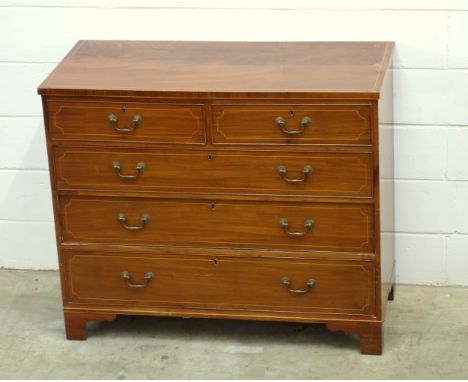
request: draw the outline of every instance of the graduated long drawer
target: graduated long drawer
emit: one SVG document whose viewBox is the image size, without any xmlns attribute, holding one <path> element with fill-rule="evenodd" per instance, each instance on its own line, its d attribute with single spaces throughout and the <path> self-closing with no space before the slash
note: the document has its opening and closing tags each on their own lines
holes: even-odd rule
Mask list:
<svg viewBox="0 0 468 382">
<path fill-rule="evenodd" d="M 172 256 L 128 255 L 124 253 L 103 254 L 99 253 L 82 253 L 78 251 L 65 251 L 63 259 L 67 283 L 67 303 L 84 304 L 130 305 L 228 309 L 282 311 L 317 313 L 373 314 L 375 305 L 374 287 L 375 271 L 373 262 L 343 261 L 324 261 L 281 259 L 243 259 L 224 257 L 202 256 Z"/>
<path fill-rule="evenodd" d="M 289 153 L 258 151 L 218 151 L 198 150 L 162 151 L 114 150 L 102 148 L 69 148 L 59 147 L 54 149 L 54 164 L 56 171 L 56 188 L 61 189 L 93 189 L 145 191 L 167 191 L 171 192 L 184 191 L 212 193 L 240 193 L 255 194 L 372 197 L 372 153 L 341 153 L 337 152 L 299 153 Z"/>
<path fill-rule="evenodd" d="M 140 245 L 170 245 L 248 248 L 273 248 L 303 249 L 329 251 L 372 252 L 374 247 L 374 213 L 372 205 L 367 204 L 297 203 L 157 199 L 108 198 L 100 197 L 61 197 L 60 202 L 60 217 L 62 224 L 62 242 L 86 242 Z"/>
</svg>

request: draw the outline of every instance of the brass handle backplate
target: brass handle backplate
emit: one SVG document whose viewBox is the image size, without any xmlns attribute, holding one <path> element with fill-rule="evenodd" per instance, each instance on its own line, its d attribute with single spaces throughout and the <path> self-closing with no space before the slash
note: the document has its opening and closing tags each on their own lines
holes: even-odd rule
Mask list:
<svg viewBox="0 0 468 382">
<path fill-rule="evenodd" d="M 132 175 L 125 175 L 121 173 L 121 166 L 120 162 L 116 161 L 112 162 L 112 167 L 118 176 L 123 179 L 132 179 L 136 178 L 142 173 L 145 168 L 145 164 L 142 162 L 137 163 L 136 168 L 135 166 L 136 173 Z"/>
<path fill-rule="evenodd" d="M 305 129 L 312 121 L 310 117 L 306 116 L 302 118 L 299 129 L 295 130 L 290 130 L 286 128 L 286 121 L 283 117 L 279 116 L 275 119 L 275 124 L 279 127 L 282 132 L 288 135 L 295 135 L 303 133 Z"/>
<path fill-rule="evenodd" d="M 291 236 L 304 236 L 315 226 L 315 222 L 314 221 L 310 219 L 306 220 L 306 221 L 304 225 L 304 231 L 302 232 L 291 232 L 289 229 L 289 224 L 287 219 L 282 217 L 279 221 L 279 225 L 283 228 L 286 233 Z"/>
<path fill-rule="evenodd" d="M 131 127 L 119 127 L 119 123 L 118 118 L 115 114 L 109 114 L 108 117 L 108 122 L 113 126 L 115 130 L 119 132 L 126 133 L 133 132 L 142 122 L 142 117 L 139 115 L 134 115 L 132 119 L 132 122 Z"/>
<path fill-rule="evenodd" d="M 281 165 L 277 167 L 277 171 L 286 182 L 291 183 L 301 183 L 306 181 L 309 175 L 311 175 L 313 171 L 313 168 L 309 165 L 304 166 L 303 170 L 302 171 L 303 175 L 302 178 L 296 179 L 289 178 L 287 175 L 287 170 L 285 166 Z"/>
<path fill-rule="evenodd" d="M 315 286 L 316 282 L 316 280 L 312 278 L 307 279 L 306 288 L 304 289 L 292 289 L 291 286 L 291 282 L 289 278 L 285 276 L 281 279 L 282 285 L 283 285 L 287 288 L 290 293 L 301 294 L 307 293 L 308 292 Z"/>
<path fill-rule="evenodd" d="M 147 214 L 142 214 L 141 219 L 140 217 L 141 225 L 139 226 L 131 226 L 127 225 L 127 219 L 124 213 L 119 213 L 117 217 L 118 220 L 125 229 L 130 230 L 142 230 L 148 222 L 150 220 L 150 216 Z"/>
<path fill-rule="evenodd" d="M 126 281 L 127 285 L 131 288 L 143 288 L 148 286 L 149 282 L 153 279 L 154 275 L 152 272 L 147 272 L 144 277 L 144 284 L 136 284 L 131 282 L 131 277 L 129 273 L 130 272 L 124 271 L 121 273 L 121 277 Z"/>
</svg>

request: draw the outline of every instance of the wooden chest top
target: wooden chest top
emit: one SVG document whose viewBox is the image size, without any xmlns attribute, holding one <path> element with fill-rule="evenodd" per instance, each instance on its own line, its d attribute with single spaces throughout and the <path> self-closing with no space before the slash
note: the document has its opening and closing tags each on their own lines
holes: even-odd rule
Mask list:
<svg viewBox="0 0 468 382">
<path fill-rule="evenodd" d="M 379 97 L 385 71 L 388 67 L 393 46 L 391 42 L 198 42 L 108 41 L 79 41 L 71 51 L 39 88 L 39 94 L 49 95 L 139 96 L 162 97 L 199 97 L 204 98 L 228 96 L 251 98 L 261 95 L 262 97 L 357 98 L 375 99 Z"/>
</svg>

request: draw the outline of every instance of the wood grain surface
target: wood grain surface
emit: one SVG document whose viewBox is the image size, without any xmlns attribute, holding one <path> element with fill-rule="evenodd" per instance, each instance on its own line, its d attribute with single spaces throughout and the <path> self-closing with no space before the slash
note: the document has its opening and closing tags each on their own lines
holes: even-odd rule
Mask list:
<svg viewBox="0 0 468 382">
<path fill-rule="evenodd" d="M 203 106 L 196 105 L 126 102 L 70 102 L 66 100 L 48 101 L 50 135 L 52 139 L 81 140 L 89 140 L 113 142 L 120 140 L 126 142 L 182 143 L 201 144 L 206 142 Z M 141 117 L 141 123 L 134 127 L 131 120 L 136 116 Z M 108 119 L 110 115 L 114 115 L 117 119 L 117 125 L 111 124 Z M 125 129 L 130 131 L 120 131 Z"/>
<path fill-rule="evenodd" d="M 390 59 L 393 43 L 387 42 L 196 42 L 112 41 L 80 41 L 47 79 L 39 87 L 39 94 L 95 95 L 174 96 L 208 97 L 237 94 L 244 97 L 263 95 L 270 96 L 345 97 L 378 98 L 382 80 Z"/>
<path fill-rule="evenodd" d="M 284 248 L 328 251 L 373 252 L 373 208 L 369 205 L 352 205 L 285 203 L 181 200 L 175 199 L 160 200 L 127 198 L 90 198 L 62 197 L 61 202 L 61 218 L 64 242 L 114 243 L 148 245 L 174 245 L 209 246 L 243 248 Z M 310 219 L 314 221 L 314 226 L 303 236 L 289 236 L 279 224 L 281 217 L 288 220 L 290 232 L 305 232 L 305 222 Z M 129 226 L 144 227 L 140 230 L 129 230 L 124 228 L 117 218 L 120 213 L 125 214 Z M 146 214 L 151 218 L 145 225 L 141 224 L 141 217 Z"/>
<path fill-rule="evenodd" d="M 362 354 L 380 354 L 382 350 L 382 326 L 387 298 L 392 298 L 395 270 L 393 237 L 387 232 L 386 241 L 381 244 L 381 220 L 389 230 L 393 224 L 393 189 L 389 184 L 381 191 L 382 165 L 389 174 L 393 167 L 393 141 L 380 138 L 382 121 L 391 131 L 393 90 L 392 61 L 393 42 L 206 42 L 80 41 L 38 89 L 43 101 L 66 331 L 68 339 L 86 339 L 86 321 L 111 320 L 120 314 L 290 321 L 328 324 L 329 329 L 359 334 Z M 145 283 L 144 275 L 151 271 L 155 276 Z M 306 284 L 312 277 L 315 281 L 311 287 Z M 121 278 L 124 271 L 128 272 L 128 279 Z M 292 184 L 286 178 L 301 180 Z M 288 276 L 288 287 L 281 281 Z M 144 286 L 134 289 L 129 283 Z"/>
<path fill-rule="evenodd" d="M 282 195 L 288 197 L 293 195 L 316 196 L 372 197 L 373 172 L 372 155 L 363 153 L 298 153 L 255 151 L 235 151 L 183 150 L 118 150 L 106 148 L 79 148 L 57 147 L 54 152 L 54 164 L 57 172 L 56 185 L 58 190 L 79 189 L 113 190 L 121 192 L 132 191 L 181 192 L 189 189 L 192 193 Z M 144 169 L 140 172 L 136 169 L 139 163 L 144 163 Z M 282 165 L 287 172 L 283 176 L 278 169 Z M 117 161 L 121 170 L 114 170 L 113 165 Z M 308 165 L 312 172 L 304 174 L 304 170 Z M 133 179 L 122 178 L 119 174 L 125 176 L 137 176 Z M 304 181 L 292 183 L 285 179 Z"/>
<path fill-rule="evenodd" d="M 238 105 L 215 105 L 211 107 L 212 117 L 213 143 L 218 144 L 293 144 L 297 145 L 312 144 L 331 144 L 370 145 L 372 141 L 370 118 L 371 118 L 371 105 L 348 105 L 342 104 L 328 105 L 324 104 L 308 105 L 297 104 L 281 105 L 266 105 L 262 104 L 252 105 Z M 301 122 L 304 118 L 310 118 L 310 123 L 299 133 L 291 135 L 287 132 L 301 131 Z M 274 122 L 279 116 L 285 120 L 285 127 L 281 128 Z"/>
<path fill-rule="evenodd" d="M 232 258 L 171 256 L 167 257 L 155 256 L 129 256 L 122 253 L 107 255 L 86 253 L 82 255 L 78 252 L 67 256 L 65 266 L 69 287 L 68 299 L 72 303 L 99 303 L 107 305 L 128 305 L 183 306 L 203 308 L 265 310 L 334 313 L 366 314 L 373 313 L 374 304 L 373 293 L 373 282 L 374 278 L 373 263 L 369 262 L 320 261 L 267 259 L 240 259 Z M 155 276 L 143 287 L 129 287 L 121 275 L 122 271 L 130 274 L 130 282 L 139 285 L 145 285 L 144 275 L 150 272 Z M 283 277 L 289 277 L 292 290 L 304 290 L 306 293 L 291 293 L 282 282 Z M 314 286 L 307 288 L 306 283 L 312 277 L 315 281 Z"/>
</svg>

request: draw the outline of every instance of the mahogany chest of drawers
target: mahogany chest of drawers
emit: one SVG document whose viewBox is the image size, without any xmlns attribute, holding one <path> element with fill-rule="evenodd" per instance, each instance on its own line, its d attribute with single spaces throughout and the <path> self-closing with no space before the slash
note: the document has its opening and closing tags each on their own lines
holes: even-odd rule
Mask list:
<svg viewBox="0 0 468 382">
<path fill-rule="evenodd" d="M 392 169 L 392 81 L 391 58 L 394 43 L 245 43 L 80 41 L 41 86 L 53 197 L 66 330 L 68 339 L 86 339 L 86 321 L 111 320 L 118 315 L 156 315 L 326 323 L 329 329 L 359 334 L 363 353 L 380 354 L 382 350 L 382 325 L 386 300 L 393 295 L 394 257 L 391 235 L 382 246 L 381 223 L 384 219 L 390 232 L 393 223 L 392 186 L 381 192 L 380 166 Z M 389 132 L 379 141 L 382 121 Z"/>
</svg>

